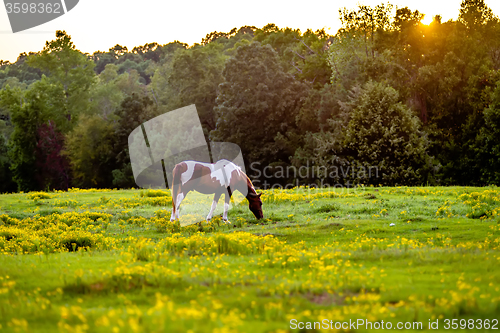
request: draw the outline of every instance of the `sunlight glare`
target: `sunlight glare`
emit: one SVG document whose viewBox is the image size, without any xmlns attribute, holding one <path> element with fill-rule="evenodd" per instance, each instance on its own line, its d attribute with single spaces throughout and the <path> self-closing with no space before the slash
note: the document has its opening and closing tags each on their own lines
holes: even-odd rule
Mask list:
<svg viewBox="0 0 500 333">
<path fill-rule="evenodd" d="M 433 20 L 433 16 L 431 15 L 425 15 L 421 22 L 422 23 L 426 25 L 430 25 L 431 24 Z"/>
</svg>

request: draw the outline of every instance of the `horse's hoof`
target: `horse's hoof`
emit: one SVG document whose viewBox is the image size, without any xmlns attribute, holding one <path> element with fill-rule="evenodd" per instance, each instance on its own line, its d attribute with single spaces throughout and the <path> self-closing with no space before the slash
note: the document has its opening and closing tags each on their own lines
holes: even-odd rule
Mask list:
<svg viewBox="0 0 500 333">
<path fill-rule="evenodd" d="M 223 223 L 231 224 L 231 222 L 230 221 L 226 219 L 227 220 L 222 220 L 225 222 Z"/>
</svg>

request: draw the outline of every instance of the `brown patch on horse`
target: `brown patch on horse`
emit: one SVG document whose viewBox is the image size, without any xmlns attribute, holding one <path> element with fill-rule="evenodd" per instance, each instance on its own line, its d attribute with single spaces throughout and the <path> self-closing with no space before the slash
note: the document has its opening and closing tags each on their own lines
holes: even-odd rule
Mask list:
<svg viewBox="0 0 500 333">
<path fill-rule="evenodd" d="M 220 185 L 220 182 L 216 178 L 211 176 L 212 170 L 209 168 L 200 164 L 195 164 L 193 173 L 191 179 L 184 184 L 183 191 L 185 195 L 190 191 L 195 190 L 201 193 L 208 194 L 214 193 L 212 189 L 215 188 L 221 188 L 221 194 L 224 187 Z"/>
<path fill-rule="evenodd" d="M 230 186 L 232 192 L 234 192 L 234 190 L 238 190 L 242 193 L 246 192 L 244 188 L 240 188 L 241 182 L 246 176 L 241 170 L 239 171 L 234 169 L 231 173 L 229 180 L 229 188 Z"/>
</svg>

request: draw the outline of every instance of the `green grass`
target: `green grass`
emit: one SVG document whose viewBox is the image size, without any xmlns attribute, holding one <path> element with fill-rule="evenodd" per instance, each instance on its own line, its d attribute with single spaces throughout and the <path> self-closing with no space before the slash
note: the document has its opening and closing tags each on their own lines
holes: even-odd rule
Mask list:
<svg viewBox="0 0 500 333">
<path fill-rule="evenodd" d="M 382 188 L 348 190 L 297 189 L 284 191 L 265 191 L 262 197 L 265 219 L 257 221 L 244 203 L 237 199 L 229 213 L 230 225 L 223 225 L 217 216 L 212 223 L 201 222 L 210 208 L 211 198 L 194 193 L 189 194 L 182 206 L 179 233 L 174 234 L 157 226 L 169 224 L 171 203 L 169 193 L 140 190 L 106 191 L 82 191 L 0 195 L 0 235 L 10 233 L 13 238 L 0 237 L 0 330 L 8 332 L 114 332 L 292 332 L 290 321 L 311 322 L 327 319 L 334 322 L 364 319 L 373 322 L 422 322 L 425 329 L 430 321 L 439 320 L 439 331 L 445 331 L 444 319 L 500 319 L 500 189 L 495 187 L 481 188 L 456 187 Z M 100 235 L 90 248 L 67 252 L 52 236 L 50 248 L 39 245 L 47 241 L 43 233 L 66 232 L 64 228 L 89 238 Z M 84 218 L 87 211 L 111 214 L 111 219 Z M 8 247 L 11 242 L 22 242 L 31 251 L 23 254 L 22 246 Z M 71 224 L 62 213 L 73 213 Z M 102 237 L 112 240 L 104 247 Z M 43 225 L 42 231 L 34 231 L 37 225 Z M 221 215 L 222 199 L 216 214 Z"/>
</svg>

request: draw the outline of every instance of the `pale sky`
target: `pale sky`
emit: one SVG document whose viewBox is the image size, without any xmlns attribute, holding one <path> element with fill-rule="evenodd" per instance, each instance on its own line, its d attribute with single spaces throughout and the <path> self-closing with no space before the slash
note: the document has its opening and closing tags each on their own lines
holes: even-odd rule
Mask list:
<svg viewBox="0 0 500 333">
<path fill-rule="evenodd" d="M 274 23 L 280 27 L 300 28 L 302 32 L 309 28 L 315 30 L 325 27 L 330 34 L 335 34 L 339 27 L 338 9 L 343 7 L 356 8 L 358 3 L 373 6 L 385 2 L 380 0 L 357 0 L 297 1 L 293 0 L 281 1 L 266 0 L 242 1 L 227 0 L 205 1 L 194 0 L 186 1 L 144 0 L 140 1 L 120 0 L 80 0 L 77 6 L 66 14 L 54 20 L 24 32 L 12 34 L 5 7 L 0 5 L 0 60 L 15 61 L 20 53 L 41 50 L 47 40 L 55 39 L 55 30 L 66 30 L 79 50 L 90 53 L 98 50 L 105 51 L 117 44 L 127 46 L 130 51 L 133 47 L 152 42 L 164 44 L 177 40 L 191 45 L 201 40 L 207 34 L 213 31 L 229 32 L 232 28 L 250 25 L 260 28 L 269 23 Z M 423 22 L 428 22 L 435 14 L 440 14 L 444 21 L 458 17 L 461 0 L 442 1 L 436 0 L 391 0 L 392 4 L 399 7 L 407 6 L 413 10 L 417 9 L 427 15 Z M 485 0 L 496 15 L 500 15 L 500 0 Z"/>
</svg>

